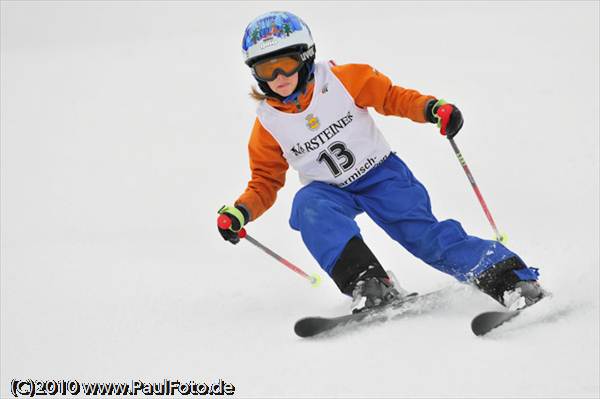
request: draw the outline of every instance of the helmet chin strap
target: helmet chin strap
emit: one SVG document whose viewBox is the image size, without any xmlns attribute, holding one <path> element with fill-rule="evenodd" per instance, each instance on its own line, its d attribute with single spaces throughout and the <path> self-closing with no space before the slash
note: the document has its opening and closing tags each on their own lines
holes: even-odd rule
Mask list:
<svg viewBox="0 0 600 399">
<path fill-rule="evenodd" d="M 288 96 L 282 99 L 283 104 L 284 103 L 287 103 L 296 102 L 298 98 L 301 94 L 304 94 L 306 87 L 301 91 L 297 90 Z"/>
</svg>

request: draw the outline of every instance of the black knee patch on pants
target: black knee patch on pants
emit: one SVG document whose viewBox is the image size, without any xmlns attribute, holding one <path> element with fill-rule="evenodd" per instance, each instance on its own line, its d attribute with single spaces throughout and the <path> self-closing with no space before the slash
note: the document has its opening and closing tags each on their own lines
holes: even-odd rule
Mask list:
<svg viewBox="0 0 600 399">
<path fill-rule="evenodd" d="M 504 292 L 512 290 L 521 279 L 512 271 L 515 270 L 526 268 L 526 265 L 517 257 L 512 257 L 498 263 L 478 276 L 474 281 L 478 288 L 498 301 L 498 302 L 503 303 L 503 298 Z"/>
<path fill-rule="evenodd" d="M 342 293 L 351 295 L 356 278 L 362 274 L 361 278 L 372 277 L 388 278 L 387 274 L 379 262 L 371 251 L 360 237 L 353 237 L 347 244 L 341 254 L 332 271 L 331 276 Z"/>
</svg>

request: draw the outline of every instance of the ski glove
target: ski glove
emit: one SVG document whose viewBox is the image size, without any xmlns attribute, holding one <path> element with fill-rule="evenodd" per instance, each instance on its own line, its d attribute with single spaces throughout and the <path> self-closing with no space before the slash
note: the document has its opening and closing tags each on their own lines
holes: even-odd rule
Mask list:
<svg viewBox="0 0 600 399">
<path fill-rule="evenodd" d="M 248 212 L 243 207 L 237 206 L 223 206 L 218 210 L 219 218 L 217 221 L 218 230 L 224 240 L 231 242 L 233 244 L 237 244 L 240 239 L 238 233 L 247 222 L 249 218 Z M 228 228 L 222 228 L 219 220 L 223 215 L 229 219 L 230 223 Z"/>
<path fill-rule="evenodd" d="M 436 101 L 432 100 L 427 104 L 426 113 L 427 120 L 432 123 L 436 123 L 440 129 L 440 133 L 449 139 L 453 139 L 458 133 L 462 127 L 464 122 L 461 111 L 454 105 L 447 103 L 442 99 Z"/>
</svg>

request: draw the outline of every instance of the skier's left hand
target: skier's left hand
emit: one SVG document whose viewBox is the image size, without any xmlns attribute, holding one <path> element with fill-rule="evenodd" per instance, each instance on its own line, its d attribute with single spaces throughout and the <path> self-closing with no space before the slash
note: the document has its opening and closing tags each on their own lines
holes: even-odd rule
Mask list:
<svg viewBox="0 0 600 399">
<path fill-rule="evenodd" d="M 431 101 L 427 106 L 426 115 L 429 122 L 436 123 L 440 129 L 440 133 L 450 139 L 454 138 L 462 128 L 464 120 L 460 111 L 455 105 L 448 103 L 442 99 L 435 101 Z"/>
</svg>

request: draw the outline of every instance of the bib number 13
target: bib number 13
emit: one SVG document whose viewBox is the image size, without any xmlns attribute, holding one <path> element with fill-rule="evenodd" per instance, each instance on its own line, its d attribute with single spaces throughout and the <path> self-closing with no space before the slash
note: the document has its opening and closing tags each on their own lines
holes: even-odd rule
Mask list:
<svg viewBox="0 0 600 399">
<path fill-rule="evenodd" d="M 319 154 L 317 159 L 319 163 L 325 162 L 328 167 L 334 176 L 337 177 L 354 166 L 355 162 L 355 157 L 353 153 L 347 149 L 346 145 L 342 142 L 334 142 Z"/>
</svg>

